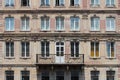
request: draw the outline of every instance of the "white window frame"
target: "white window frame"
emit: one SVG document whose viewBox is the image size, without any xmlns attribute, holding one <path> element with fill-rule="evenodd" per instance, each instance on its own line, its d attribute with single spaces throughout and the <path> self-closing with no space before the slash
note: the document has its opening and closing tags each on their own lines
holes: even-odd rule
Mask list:
<svg viewBox="0 0 120 80">
<path fill-rule="evenodd" d="M 56 25 L 56 31 L 64 31 L 65 30 L 65 18 L 63 17 L 56 17 L 56 21 L 55 19 L 56 23 L 55 21 Z M 64 22 L 63 29 L 61 29 L 62 27 L 61 23 L 63 22 L 61 21 L 60 18 L 63 18 L 64 20 L 62 21 Z M 57 29 L 57 18 L 59 18 L 59 25 L 59 29 Z"/>
<path fill-rule="evenodd" d="M 21 5 L 22 7 L 26 7 L 31 5 L 30 2 L 31 4 L 31 0 L 27 0 L 30 1 L 26 3 L 29 3 L 25 6 L 22 5 L 22 0 L 21 1 Z"/>
<path fill-rule="evenodd" d="M 50 56 L 50 42 L 47 41 L 43 41 L 41 43 L 44 42 L 45 43 L 45 46 L 43 46 L 45 50 L 44 51 L 44 56 L 43 57 L 49 57 Z M 47 48 L 47 42 L 49 43 L 49 56 L 47 56 L 47 51 L 46 48 Z M 41 47 L 42 47 L 42 44 L 41 44 Z M 41 52 L 42 52 L 42 51 Z M 42 54 L 43 54 L 43 53 Z"/>
<path fill-rule="evenodd" d="M 45 4 L 42 4 L 42 0 L 40 0 L 40 4 L 41 6 L 50 6 L 50 0 L 48 0 L 49 2 L 49 4 L 47 5 L 47 3 L 46 5 L 47 0 L 44 0 L 44 2 Z"/>
<path fill-rule="evenodd" d="M 30 18 L 28 17 L 23 17 L 21 18 L 21 31 L 30 31 Z M 28 24 L 29 28 L 27 30 L 27 18 L 28 18 L 29 26 Z M 24 24 L 26 25 L 22 25 L 23 20 L 24 20 Z M 24 26 L 24 29 L 22 29 L 23 28 Z"/>
<path fill-rule="evenodd" d="M 75 41 L 70 41 L 74 43 L 74 53 L 73 54 L 75 55 L 70 57 L 77 57 L 76 54 L 76 46 L 77 48 L 76 43 Z M 77 42 L 78 44 L 78 48 L 80 51 L 79 46 L 79 42 Z M 78 58 L 80 56 L 78 51 Z M 71 47 L 72 47 L 72 46 L 71 45 Z M 71 51 L 71 53 L 72 53 L 72 52 Z"/>
<path fill-rule="evenodd" d="M 43 20 L 44 24 L 44 29 L 42 29 L 42 18 L 41 21 L 41 30 L 44 31 L 49 31 L 50 30 L 50 18 L 48 17 L 40 17 L 45 19 Z M 49 28 L 47 30 L 47 19 L 45 18 L 48 18 L 49 20 Z"/>
<path fill-rule="evenodd" d="M 115 57 L 116 53 L 115 42 L 112 43 L 114 43 L 113 47 L 114 45 L 114 57 L 111 56 L 111 44 L 112 42 L 106 42 L 106 45 L 109 43 L 110 45 L 110 56 L 107 55 L 107 57 L 108 58 L 115 58 L 116 56 Z M 108 46 L 106 46 L 106 54 L 107 53 L 108 54 L 107 50 Z"/>
<path fill-rule="evenodd" d="M 56 56 L 58 51 L 56 50 L 58 46 L 60 49 L 59 50 L 59 54 L 62 54 L 60 53 L 62 52 L 61 49 L 62 46 L 64 50 L 63 53 L 63 57 L 65 55 L 65 42 L 61 41 L 57 41 L 55 44 L 55 52 Z M 60 46 L 62 45 L 57 45 L 57 42 L 62 42 L 64 45 Z M 59 55 L 59 56 L 60 56 L 60 55 Z"/>
<path fill-rule="evenodd" d="M 81 0 L 78 0 L 79 3 L 77 4 L 75 4 L 75 0 L 74 1 L 74 6 L 77 6 L 75 7 L 80 6 L 80 1 Z M 73 6 L 71 4 L 71 0 L 70 1 L 70 6 Z"/>
<path fill-rule="evenodd" d="M 5 20 L 5 31 L 14 31 L 14 28 L 15 24 L 14 17 L 6 17 L 5 19 L 7 19 L 8 18 L 9 20 L 8 24 L 9 22 L 9 26 L 8 27 L 10 28 L 7 29 L 6 25 L 7 27 L 6 22 Z M 11 18 L 13 18 L 13 21 L 14 25 L 12 26 L 13 28 L 13 30 L 11 30 L 11 22 L 13 22 L 9 19 Z"/>
<path fill-rule="evenodd" d="M 98 0 L 98 2 L 98 4 L 96 0 L 94 0 L 94 3 L 92 3 L 92 0 L 91 0 L 91 4 L 92 6 L 96 6 L 100 5 L 100 0 Z"/>
<path fill-rule="evenodd" d="M 116 25 L 115 24 L 116 22 L 114 17 L 107 17 L 106 20 L 106 31 L 116 31 L 115 30 Z M 114 29 L 112 30 L 112 20 L 111 19 L 114 18 Z M 107 26 L 107 21 L 108 23 L 107 19 L 110 19 L 109 21 L 110 25 L 111 26 Z M 108 30 L 108 28 L 109 28 L 109 29 Z"/>
<path fill-rule="evenodd" d="M 27 56 L 27 53 L 26 48 L 27 50 L 26 44 L 27 42 L 24 42 L 25 43 L 25 49 L 24 53 L 25 53 L 23 57 L 22 54 L 22 45 L 23 41 L 22 43 L 21 41 L 21 57 L 24 58 L 29 58 L 30 56 L 30 42 L 27 43 L 29 43 L 29 56 Z"/>
<path fill-rule="evenodd" d="M 71 31 L 79 31 L 80 29 L 80 18 L 78 17 L 72 17 L 70 18 L 74 18 L 74 23 L 73 21 L 74 26 L 73 27 L 75 28 L 71 29 L 70 27 Z M 75 18 L 79 18 L 78 23 L 78 29 L 76 29 L 76 25 L 74 24 L 78 21 L 75 20 Z M 71 19 L 70 22 L 72 23 Z M 72 28 L 71 24 L 70 25 Z"/>
<path fill-rule="evenodd" d="M 11 7 L 13 7 L 15 2 L 14 1 L 14 0 L 13 1 L 13 5 L 11 5 L 11 1 L 13 0 L 8 0 L 8 6 L 6 3 L 7 0 L 5 0 L 5 6 L 8 7 L 6 6 Z"/>
<path fill-rule="evenodd" d="M 14 56 L 15 55 L 13 50 L 13 53 L 14 54 L 12 57 L 11 50 L 11 43 L 13 43 L 13 49 L 14 47 L 14 42 L 5 42 L 5 57 L 8 58 L 14 58 Z M 8 51 L 9 56 L 6 55 L 6 46 L 7 48 L 6 43 L 10 43 L 9 48 L 9 53 Z"/>
<path fill-rule="evenodd" d="M 62 6 L 60 2 L 62 0 L 59 0 L 59 6 Z M 63 6 L 65 6 L 65 0 L 63 0 Z M 56 0 L 54 0 L 55 7 L 56 5 L 57 7 L 56 3 Z"/>
<path fill-rule="evenodd" d="M 107 4 L 107 0 L 106 1 L 106 6 L 109 7 L 113 6 L 111 7 L 115 6 L 115 0 L 114 1 L 114 3 L 112 3 L 112 0 L 109 0 L 109 4 Z"/>
<path fill-rule="evenodd" d="M 91 46 L 91 43 L 94 43 L 94 56 L 92 56 L 94 57 L 90 56 L 92 58 L 99 58 L 100 56 L 100 42 L 91 42 L 90 45 Z M 99 47 L 98 45 L 99 49 L 99 56 L 97 57 L 96 54 L 96 43 L 99 43 Z M 90 54 L 91 56 L 91 48 L 90 49 Z"/>
<path fill-rule="evenodd" d="M 91 27 L 91 31 L 100 31 L 100 18 L 98 17 L 91 17 Z M 98 30 L 96 26 L 97 25 L 95 25 L 97 21 L 94 19 L 98 18 L 99 20 L 99 21 Z M 92 24 L 92 18 L 93 20 L 93 25 Z M 92 29 L 92 27 L 93 27 L 95 28 Z"/>
</svg>

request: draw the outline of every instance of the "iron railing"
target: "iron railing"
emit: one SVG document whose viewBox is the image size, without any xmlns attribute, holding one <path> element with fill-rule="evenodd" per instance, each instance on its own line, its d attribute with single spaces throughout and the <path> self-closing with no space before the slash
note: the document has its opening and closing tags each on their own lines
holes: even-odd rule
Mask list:
<svg viewBox="0 0 120 80">
<path fill-rule="evenodd" d="M 37 54 L 36 57 L 36 64 L 84 64 L 84 54 L 80 54 L 78 55 L 73 57 L 73 56 L 70 55 L 72 54 L 66 54 L 59 56 L 55 54 L 45 55 Z"/>
</svg>

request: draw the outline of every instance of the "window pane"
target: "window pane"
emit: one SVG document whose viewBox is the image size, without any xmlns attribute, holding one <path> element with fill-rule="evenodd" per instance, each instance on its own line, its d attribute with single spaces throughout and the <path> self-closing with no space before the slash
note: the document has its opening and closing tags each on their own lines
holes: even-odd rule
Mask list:
<svg viewBox="0 0 120 80">
<path fill-rule="evenodd" d="M 26 42 L 26 56 L 29 57 L 29 42 Z"/>
<path fill-rule="evenodd" d="M 21 74 L 22 80 L 31 80 L 29 79 L 30 73 L 29 71 L 21 71 Z"/>
<path fill-rule="evenodd" d="M 96 57 L 99 57 L 99 44 L 100 43 L 96 42 Z"/>
<path fill-rule="evenodd" d="M 15 43 L 11 42 L 11 54 L 12 58 L 14 55 L 14 44 Z"/>
<path fill-rule="evenodd" d="M 21 44 L 22 49 L 21 47 L 22 51 L 22 57 L 25 57 L 25 43 L 23 41 Z"/>
<path fill-rule="evenodd" d="M 113 57 L 115 56 L 114 53 L 115 55 L 114 50 L 114 42 L 111 42 L 111 57 Z"/>
<path fill-rule="evenodd" d="M 111 45 L 110 42 L 107 42 L 107 56 L 110 57 L 110 49 Z"/>
<path fill-rule="evenodd" d="M 14 80 L 14 71 L 5 71 L 6 79 L 7 80 Z"/>
<path fill-rule="evenodd" d="M 94 42 L 91 42 L 91 57 L 94 57 Z"/>
<path fill-rule="evenodd" d="M 9 57 L 9 42 L 6 42 L 6 56 Z"/>
</svg>

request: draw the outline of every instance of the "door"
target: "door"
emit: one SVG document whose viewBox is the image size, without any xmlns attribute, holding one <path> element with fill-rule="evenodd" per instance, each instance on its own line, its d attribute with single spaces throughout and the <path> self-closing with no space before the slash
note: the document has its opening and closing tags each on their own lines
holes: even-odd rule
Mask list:
<svg viewBox="0 0 120 80">
<path fill-rule="evenodd" d="M 64 52 L 64 42 L 56 42 L 56 55 L 55 59 L 56 63 L 64 63 L 65 62 L 64 59 L 65 61 Z"/>
</svg>

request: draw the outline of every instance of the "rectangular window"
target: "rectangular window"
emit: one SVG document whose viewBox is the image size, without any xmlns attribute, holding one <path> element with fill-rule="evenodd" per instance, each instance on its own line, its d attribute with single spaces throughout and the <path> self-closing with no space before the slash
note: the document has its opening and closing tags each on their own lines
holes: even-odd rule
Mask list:
<svg viewBox="0 0 120 80">
<path fill-rule="evenodd" d="M 29 48 L 29 42 L 21 42 L 22 55 L 22 57 L 29 57 L 30 54 L 29 51 L 30 53 Z"/>
<path fill-rule="evenodd" d="M 5 30 L 8 31 L 14 31 L 14 18 L 12 17 L 6 17 L 5 20 Z"/>
<path fill-rule="evenodd" d="M 91 4 L 92 6 L 96 6 L 99 5 L 100 1 L 98 0 L 91 0 Z"/>
<path fill-rule="evenodd" d="M 115 71 L 108 71 L 106 72 L 107 78 L 107 80 L 115 80 Z"/>
<path fill-rule="evenodd" d="M 79 17 L 72 17 L 70 18 L 71 22 L 71 30 L 74 31 L 78 31 L 80 27 L 79 26 L 79 19 L 80 21 Z"/>
<path fill-rule="evenodd" d="M 22 31 L 26 31 L 30 30 L 29 23 L 29 17 L 22 17 L 21 20 L 21 29 Z"/>
<path fill-rule="evenodd" d="M 100 29 L 100 19 L 97 17 L 92 17 L 91 20 L 91 30 L 94 31 L 99 31 Z"/>
<path fill-rule="evenodd" d="M 111 17 L 112 18 L 106 18 L 106 30 L 109 31 L 115 31 L 115 18 Z"/>
<path fill-rule="evenodd" d="M 70 6 L 79 6 L 79 2 L 81 1 L 77 0 L 70 0 Z"/>
<path fill-rule="evenodd" d="M 64 71 L 56 71 L 56 80 L 64 80 Z"/>
<path fill-rule="evenodd" d="M 110 58 L 115 57 L 115 53 L 114 42 L 107 42 L 107 56 Z"/>
<path fill-rule="evenodd" d="M 114 7 L 115 5 L 115 1 L 113 0 L 106 0 L 106 6 L 109 7 Z"/>
<path fill-rule="evenodd" d="M 6 57 L 14 57 L 14 42 L 6 42 Z"/>
<path fill-rule="evenodd" d="M 21 0 L 21 6 L 29 6 L 29 2 L 30 4 L 29 0 Z"/>
<path fill-rule="evenodd" d="M 64 0 L 56 0 L 56 1 L 55 5 L 58 6 L 64 6 Z"/>
<path fill-rule="evenodd" d="M 5 0 L 5 6 L 14 6 L 14 0 Z"/>
<path fill-rule="evenodd" d="M 41 17 L 41 30 L 43 31 L 46 30 L 44 31 L 49 30 L 50 30 L 50 28 L 49 17 Z"/>
<path fill-rule="evenodd" d="M 71 57 L 79 57 L 79 42 L 71 42 Z"/>
<path fill-rule="evenodd" d="M 21 80 L 30 80 L 30 71 L 21 71 Z"/>
<path fill-rule="evenodd" d="M 14 80 L 14 71 L 5 71 L 6 80 Z"/>
<path fill-rule="evenodd" d="M 49 42 L 45 41 L 43 42 L 41 42 L 41 53 L 42 51 L 41 55 L 42 53 L 42 57 L 49 57 Z"/>
<path fill-rule="evenodd" d="M 64 56 L 64 42 L 56 42 L 56 55 L 59 56 Z"/>
<path fill-rule="evenodd" d="M 77 71 L 71 71 L 71 80 L 79 80 L 79 72 Z"/>
<path fill-rule="evenodd" d="M 95 58 L 99 57 L 99 42 L 91 42 L 91 57 Z"/>
<path fill-rule="evenodd" d="M 99 80 L 99 71 L 91 71 L 91 80 Z"/>
<path fill-rule="evenodd" d="M 50 4 L 49 0 L 41 0 L 41 6 L 50 6 Z"/>
<path fill-rule="evenodd" d="M 61 31 L 64 30 L 64 17 L 56 17 L 56 29 L 57 31 Z"/>
<path fill-rule="evenodd" d="M 42 72 L 42 80 L 50 80 L 49 76 L 49 72 L 45 71 L 47 72 Z"/>
</svg>

